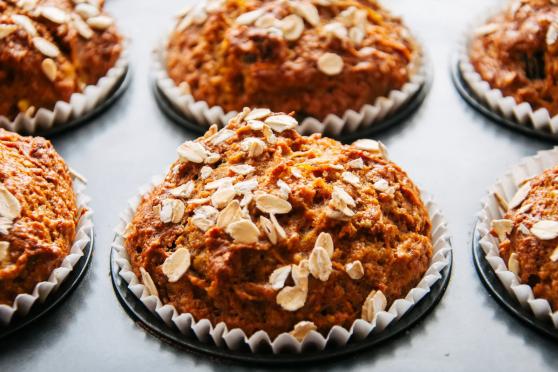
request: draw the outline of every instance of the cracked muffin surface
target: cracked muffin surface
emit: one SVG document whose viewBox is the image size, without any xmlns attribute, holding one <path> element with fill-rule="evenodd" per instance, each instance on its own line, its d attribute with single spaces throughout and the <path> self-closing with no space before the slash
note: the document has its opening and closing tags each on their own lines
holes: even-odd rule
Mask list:
<svg viewBox="0 0 558 372">
<path fill-rule="evenodd" d="M 195 7 L 182 12 L 168 43 L 166 51 L 166 65 L 168 74 L 175 83 L 198 101 L 206 101 L 209 106 L 221 106 L 226 112 L 237 110 L 241 107 L 267 107 L 278 112 L 296 111 L 299 118 L 311 116 L 323 120 L 329 113 L 341 116 L 348 110 L 358 111 L 366 104 L 373 104 L 378 97 L 386 97 L 391 90 L 399 89 L 410 80 L 419 62 L 418 46 L 400 19 L 390 14 L 375 1 L 336 0 L 331 1 L 233 0 L 214 0 L 200 3 Z"/>
<path fill-rule="evenodd" d="M 49 141 L 39 137 L 25 137 L 0 129 L 0 304 L 11 305 L 18 294 L 31 293 L 37 283 L 47 280 L 54 269 L 60 266 L 61 262 L 69 253 L 75 236 L 79 215 L 69 170 L 62 158 L 58 155 Z"/>
<path fill-rule="evenodd" d="M 487 23 L 476 30 L 476 34 L 470 45 L 470 58 L 473 65 L 484 81 L 488 82 L 492 88 L 501 90 L 505 96 L 512 96 L 517 103 L 527 102 L 536 110 L 542 108 L 547 109 L 552 117 L 558 113 L 558 5 L 555 0 L 518 0 L 511 3 L 505 11 L 490 19 Z"/>
<path fill-rule="evenodd" d="M 0 115 L 13 119 L 22 112 L 32 117 L 38 109 L 43 108 L 51 110 L 57 101 L 68 102 L 73 93 L 82 92 L 86 85 L 95 85 L 116 62 L 122 50 L 122 40 L 116 29 L 113 20 L 103 11 L 104 1 L 86 1 L 76 2 L 68 0 L 0 0 Z"/>
<path fill-rule="evenodd" d="M 273 113 L 266 109 L 245 110 L 219 131 L 215 125 L 201 138 L 183 143 L 178 149 L 179 158 L 161 183 L 143 197 L 124 233 L 126 247 L 133 270 L 141 279 L 149 294 L 158 295 L 163 303 L 171 303 L 180 313 L 192 313 L 196 320 L 207 318 L 214 324 L 224 322 L 229 329 L 240 328 L 249 335 L 262 329 L 272 337 L 291 330 L 298 336 L 304 335 L 303 330 L 316 330 L 325 335 L 335 324 L 348 329 L 357 318 L 372 321 L 376 313 L 387 308 L 394 300 L 405 296 L 420 280 L 429 266 L 432 254 L 431 223 L 418 189 L 402 169 L 387 159 L 383 144 L 372 140 L 360 140 L 349 146 L 319 135 L 301 136 L 295 130 L 297 123 L 293 116 Z"/>
</svg>

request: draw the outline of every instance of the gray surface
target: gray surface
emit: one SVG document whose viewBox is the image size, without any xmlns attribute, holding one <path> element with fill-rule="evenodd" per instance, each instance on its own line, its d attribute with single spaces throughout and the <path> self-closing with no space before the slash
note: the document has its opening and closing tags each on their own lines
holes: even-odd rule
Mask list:
<svg viewBox="0 0 558 372">
<path fill-rule="evenodd" d="M 482 0 L 394 0 L 389 2 L 419 34 L 433 57 L 436 74 L 433 89 L 420 111 L 408 122 L 377 137 L 388 145 L 392 158 L 409 172 L 414 180 L 433 194 L 447 217 L 453 240 L 455 258 L 453 277 L 443 300 L 428 317 L 403 337 L 350 358 L 326 364 L 328 368 L 359 370 L 406 371 L 440 370 L 467 371 L 472 370 L 557 371 L 558 355 L 555 344 L 520 324 L 491 299 L 477 277 L 471 259 L 470 238 L 474 218 L 486 189 L 500 175 L 523 157 L 552 146 L 494 125 L 471 110 L 458 96 L 451 83 L 448 72 L 449 57 L 465 24 L 484 8 L 502 2 Z M 108 8 L 117 18 L 122 30 L 132 38 L 132 58 L 134 79 L 128 92 L 111 110 L 94 122 L 53 139 L 56 147 L 70 165 L 89 178 L 88 191 L 93 198 L 97 239 L 93 264 L 81 286 L 59 308 L 36 324 L 6 340 L 0 341 L 0 371 L 91 371 L 136 370 L 155 371 L 220 370 L 237 368 L 177 350 L 160 342 L 135 325 L 121 307 L 114 295 L 109 276 L 109 249 L 115 226 L 128 198 L 153 175 L 161 172 L 175 157 L 175 146 L 192 135 L 165 118 L 158 109 L 151 94 L 148 76 L 151 48 L 168 26 L 171 15 L 182 6 L 180 1 L 108 0 Z"/>
</svg>

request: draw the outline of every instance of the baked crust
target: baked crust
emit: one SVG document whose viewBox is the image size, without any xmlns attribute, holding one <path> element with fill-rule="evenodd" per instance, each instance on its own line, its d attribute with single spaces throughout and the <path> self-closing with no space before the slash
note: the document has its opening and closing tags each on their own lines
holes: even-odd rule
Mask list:
<svg viewBox="0 0 558 372">
<path fill-rule="evenodd" d="M 0 115 L 13 119 L 21 112 L 26 112 L 31 115 L 40 108 L 52 109 L 57 101 L 68 101 L 73 93 L 81 92 L 86 85 L 96 84 L 116 62 L 122 50 L 122 40 L 114 25 L 102 10 L 105 1 L 99 1 L 99 8 L 92 7 L 101 13 L 93 17 L 98 22 L 91 22 L 95 27 L 88 25 L 88 17 L 76 14 L 76 7 L 85 4 L 75 4 L 70 0 L 38 0 L 34 6 L 32 1 L 0 0 L 0 28 L 7 29 L 16 26 L 15 30 L 0 39 Z M 38 37 L 43 38 L 56 46 L 59 52 L 55 57 L 47 55 L 39 50 L 34 41 Z M 43 15 L 42 11 L 45 7 L 58 9 L 66 17 L 62 22 L 54 22 Z M 14 14 L 27 17 L 36 31 L 35 35 L 13 19 Z M 46 73 L 43 64 L 46 59 L 51 59 L 50 72 Z"/>
<path fill-rule="evenodd" d="M 558 250 L 558 238 L 550 239 L 542 239 L 537 236 L 536 224 L 541 221 L 558 221 L 558 167 L 546 171 L 542 174 L 529 181 L 529 192 L 521 203 L 506 213 L 504 219 L 511 221 L 513 226 L 499 246 L 501 255 L 510 267 L 510 260 L 517 262 L 515 270 L 521 282 L 532 286 L 535 297 L 547 299 L 554 311 L 558 310 Z M 513 272 L 515 263 L 512 263 L 511 268 Z M 493 235 L 498 234 L 493 228 Z"/>
<path fill-rule="evenodd" d="M 544 108 L 548 110 L 552 116 L 558 114 L 558 43 L 555 35 L 558 31 L 558 7 L 554 0 L 524 0 L 514 2 L 502 13 L 489 20 L 487 24 L 477 30 L 477 35 L 473 40 L 470 47 L 470 59 L 476 70 L 491 87 L 502 91 L 504 95 L 513 97 L 518 103 L 527 102 L 535 109 Z"/>
<path fill-rule="evenodd" d="M 257 122 L 248 125 L 243 118 L 249 110 L 245 110 L 218 133 L 215 126 L 193 143 L 201 144 L 211 154 L 219 154 L 219 161 L 209 165 L 217 156 L 208 157 L 205 164 L 181 159 L 174 163 L 163 182 L 143 197 L 125 233 L 125 244 L 135 274 L 142 278 L 150 293 L 159 295 L 163 303 L 173 304 L 179 312 L 192 313 L 196 319 L 207 318 L 214 324 L 225 322 L 229 329 L 239 327 L 249 335 L 263 329 L 272 337 L 291 330 L 300 321 L 311 321 L 324 336 L 335 324 L 348 328 L 360 317 L 367 296 L 374 291 L 381 291 L 387 299 L 386 305 L 403 296 L 419 282 L 428 267 L 432 253 L 431 223 L 418 189 L 399 167 L 385 158 L 380 151 L 367 151 L 316 135 L 304 137 L 291 128 L 273 135 Z M 197 209 L 211 209 L 216 194 L 215 183 L 223 182 L 225 177 L 230 177 L 237 193 L 233 201 L 228 201 L 227 208 L 237 200 L 242 205 L 246 197 L 249 202 L 237 218 L 251 221 L 258 230 L 253 243 L 239 243 L 229 229 L 231 225 L 219 226 L 221 220 Z M 293 311 L 279 304 L 279 293 L 289 286 L 299 286 L 291 277 L 274 289 L 268 280 L 276 269 L 293 265 L 303 266 L 309 259 L 311 273 L 307 283 L 307 296 L 302 307 Z M 276 244 L 266 235 L 261 216 L 273 218 L 261 210 L 258 203 L 263 194 L 285 199 L 292 208 L 289 212 L 275 215 L 286 235 L 283 239 L 278 231 Z M 318 279 L 312 271 L 312 253 L 316 250 L 318 235 L 325 232 L 331 234 L 334 247 L 331 257 L 331 269 L 327 280 Z M 178 249 L 188 249 L 191 262 L 189 268 L 174 282 L 165 272 L 165 265 Z M 346 215 L 332 208 L 336 187 L 345 190 L 355 202 Z M 251 157 L 243 144 L 255 138 L 266 145 L 261 154 Z M 364 270 L 361 278 L 349 276 L 346 265 L 359 260 Z M 176 200 L 176 214 L 163 219 L 165 204 L 170 200 Z M 243 193 L 240 182 L 256 179 L 257 183 L 250 192 Z M 237 165 L 254 167 L 247 176 L 235 174 Z M 177 190 L 192 185 L 188 197 L 178 197 Z M 358 178 L 358 187 L 348 183 L 346 172 Z M 200 215 L 214 220 L 204 227 Z M 211 141 L 231 135 L 217 145 Z M 222 215 L 224 204 L 214 209 Z M 190 141 L 181 146 L 193 146 Z"/>
<path fill-rule="evenodd" d="M 48 140 L 38 137 L 25 137 L 0 129 L 0 185 L 18 200 L 21 210 L 6 234 L 0 233 L 0 244 L 10 243 L 7 250 L 0 249 L 0 304 L 11 305 L 18 294 L 31 293 L 38 282 L 47 280 L 53 269 L 60 266 L 61 262 L 69 253 L 75 234 L 79 216 L 76 200 L 72 187 L 72 180 L 67 166 Z"/>
<path fill-rule="evenodd" d="M 290 3 L 312 4 L 310 0 L 289 2 L 280 0 L 216 0 L 208 4 L 220 4 L 207 10 L 196 8 L 178 20 L 177 27 L 171 35 L 168 44 L 166 61 L 168 73 L 177 85 L 181 85 L 198 100 L 206 101 L 210 106 L 221 106 L 226 112 L 236 110 L 240 107 L 268 107 L 277 112 L 296 112 L 299 118 L 310 116 L 323 119 L 329 114 L 343 115 L 349 109 L 358 111 L 366 104 L 373 104 L 377 97 L 387 96 L 391 90 L 399 89 L 407 82 L 414 71 L 418 53 L 416 44 L 399 18 L 394 17 L 373 1 L 336 0 L 329 6 L 316 5 L 319 15 L 319 25 L 313 26 L 305 18 L 303 31 L 296 40 L 286 40 L 296 37 L 281 32 L 278 27 L 260 27 L 253 24 L 238 24 L 237 17 L 257 9 L 264 9 L 267 17 L 274 15 L 276 26 L 295 13 Z M 341 72 L 331 71 L 327 74 L 320 70 L 318 61 L 327 52 L 341 57 L 343 65 Z M 352 32 L 355 16 L 340 16 L 351 12 L 365 14 L 361 30 Z M 196 19 L 198 14 L 202 14 L 201 21 L 188 21 L 189 17 Z M 342 26 L 327 30 L 335 22 Z M 361 36 L 363 41 L 355 43 Z"/>
</svg>

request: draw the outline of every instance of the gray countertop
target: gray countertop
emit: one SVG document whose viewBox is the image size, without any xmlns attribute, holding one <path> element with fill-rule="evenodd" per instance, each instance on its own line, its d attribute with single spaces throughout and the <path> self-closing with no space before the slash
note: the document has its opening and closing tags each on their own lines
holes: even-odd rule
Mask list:
<svg viewBox="0 0 558 372">
<path fill-rule="evenodd" d="M 556 344 L 528 328 L 511 316 L 492 299 L 479 280 L 473 266 L 470 241 L 475 217 L 487 188 L 502 174 L 522 158 L 553 146 L 490 123 L 466 105 L 454 89 L 449 76 L 450 57 L 467 23 L 486 8 L 503 3 L 495 0 L 384 0 L 383 3 L 395 9 L 420 36 L 433 60 L 435 72 L 434 85 L 424 104 L 410 120 L 376 136 L 387 144 L 391 158 L 403 167 L 419 185 L 433 194 L 448 220 L 454 248 L 454 268 L 449 288 L 439 304 L 424 320 L 401 337 L 355 355 L 316 367 L 341 370 L 416 371 L 491 371 L 556 371 L 558 367 Z M 120 27 L 131 39 L 132 83 L 125 95 L 108 111 L 92 122 L 53 138 L 56 148 L 70 165 L 88 178 L 88 193 L 92 196 L 96 231 L 96 244 L 92 265 L 78 289 L 55 310 L 31 326 L 0 342 L 0 371 L 106 371 L 159 370 L 169 371 L 243 369 L 229 363 L 219 363 L 164 344 L 135 325 L 114 296 L 109 274 L 109 253 L 114 228 L 127 201 L 152 175 L 159 174 L 176 157 L 175 148 L 192 134 L 168 120 L 158 109 L 152 95 L 149 77 L 151 50 L 162 34 L 168 30 L 172 16 L 186 1 L 108 0 L 108 10 L 117 18 Z"/>
</svg>

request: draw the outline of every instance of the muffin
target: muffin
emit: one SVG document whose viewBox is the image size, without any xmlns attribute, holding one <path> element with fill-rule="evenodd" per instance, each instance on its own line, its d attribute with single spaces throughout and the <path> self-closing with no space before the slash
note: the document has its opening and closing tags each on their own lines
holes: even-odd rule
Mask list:
<svg viewBox="0 0 558 372">
<path fill-rule="evenodd" d="M 0 115 L 13 120 L 20 112 L 32 117 L 39 108 L 52 110 L 58 100 L 68 102 L 73 93 L 82 92 L 87 85 L 94 85 L 114 66 L 122 51 L 122 38 L 117 32 L 112 19 L 103 12 L 104 1 L 38 0 L 40 1 L 26 0 L 12 1 L 0 0 Z"/>
<path fill-rule="evenodd" d="M 492 221 L 492 235 L 499 237 L 500 242 L 499 247 L 500 254 L 507 263 L 508 269 L 517 275 L 521 283 L 525 283 L 532 287 L 535 297 L 547 299 L 554 311 L 558 311 L 558 166 L 528 181 L 520 187 L 515 196 L 504 207 L 507 211 L 503 219 Z"/>
<path fill-rule="evenodd" d="M 303 1 L 262 0 L 216 0 L 200 3 L 195 7 L 183 11 L 168 41 L 165 60 L 167 73 L 174 83 L 197 101 L 205 101 L 210 107 L 218 106 L 228 113 L 243 107 L 267 107 L 278 112 L 296 112 L 298 118 L 313 117 L 323 121 L 330 113 L 342 117 L 347 110 L 360 111 L 365 104 L 373 104 L 377 98 L 388 96 L 390 92 L 402 88 L 415 72 L 419 57 L 417 45 L 400 19 L 393 16 L 375 1 L 333 0 Z"/>
<path fill-rule="evenodd" d="M 43 138 L 25 137 L 0 129 L 0 305 L 12 305 L 17 294 L 32 293 L 37 283 L 47 280 L 54 269 L 60 266 L 63 259 L 69 254 L 75 235 L 80 213 L 76 204 L 76 197 L 72 188 L 72 180 L 67 165 L 54 149 L 51 143 Z"/>
<path fill-rule="evenodd" d="M 431 223 L 418 189 L 402 169 L 387 159 L 383 145 L 373 140 L 360 140 L 349 146 L 319 135 L 302 136 L 296 131 L 297 121 L 290 115 L 273 113 L 267 109 L 245 109 L 219 131 L 213 125 L 202 138 L 184 143 L 178 147 L 179 158 L 161 183 L 143 197 L 124 233 L 124 245 L 134 272 L 142 281 L 148 293 L 159 297 L 164 304 L 173 304 L 179 313 L 191 313 L 196 320 L 207 319 L 213 324 L 224 322 L 228 328 L 240 328 L 249 336 L 262 329 L 273 338 L 285 331 L 300 339 L 312 329 L 326 335 L 335 324 L 349 329 L 356 319 L 372 320 L 395 300 L 404 297 L 420 281 L 430 264 L 432 254 Z"/>
<path fill-rule="evenodd" d="M 488 23 L 478 29 L 470 45 L 469 56 L 473 66 L 484 81 L 488 82 L 491 88 L 501 90 L 504 96 L 513 97 L 517 103 L 528 102 L 534 110 L 544 108 L 553 116 L 558 115 L 558 7 L 555 0 L 516 0 L 502 13 L 490 19 Z"/>
</svg>

